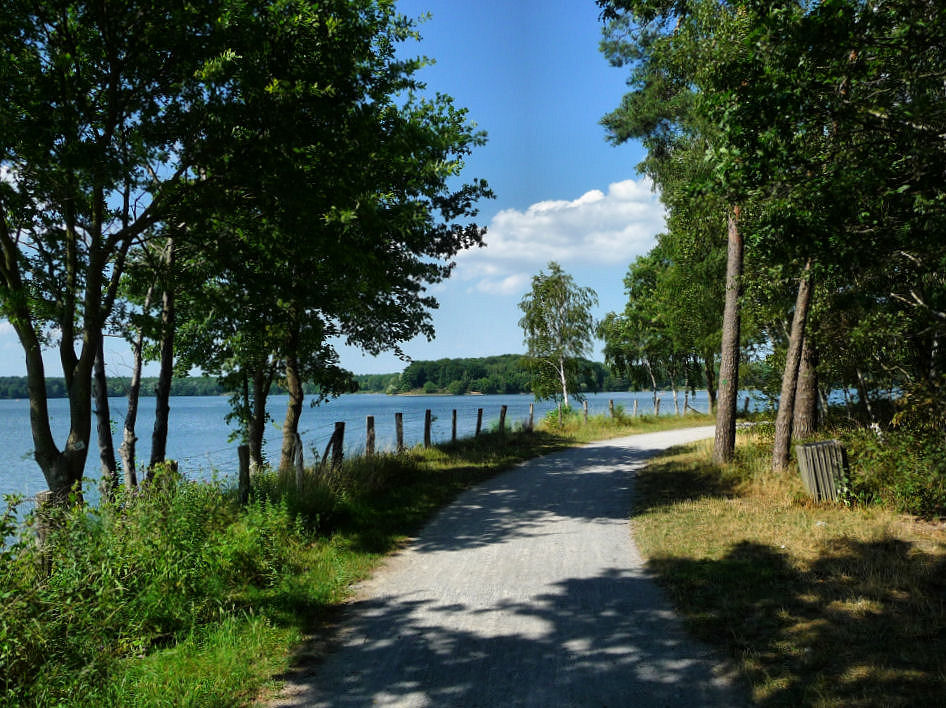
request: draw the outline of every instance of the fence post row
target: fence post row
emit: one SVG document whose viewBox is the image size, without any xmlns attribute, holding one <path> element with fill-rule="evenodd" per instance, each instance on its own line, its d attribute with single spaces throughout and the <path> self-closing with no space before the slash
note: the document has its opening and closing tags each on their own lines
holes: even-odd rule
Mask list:
<svg viewBox="0 0 946 708">
<path fill-rule="evenodd" d="M 323 468 L 331 453 L 331 467 L 336 470 L 342 463 L 343 459 L 345 422 L 335 422 L 335 428 L 318 465 Z M 238 448 L 239 466 L 238 491 L 241 503 L 247 503 L 250 487 L 249 460 L 249 447 L 241 444 Z M 302 488 L 304 473 L 302 440 L 297 432 L 293 452 L 293 462 L 296 486 Z M 373 456 L 376 451 L 376 440 L 375 417 L 370 415 L 366 417 L 366 433 L 365 452 L 366 456 Z M 396 451 L 401 452 L 405 451 L 403 420 L 403 412 L 395 412 Z M 424 446 L 428 448 L 432 446 L 432 409 L 425 409 Z M 508 405 L 501 405 L 498 427 L 500 435 L 505 435 Z M 456 442 L 458 438 L 458 409 L 452 409 L 452 424 L 451 441 Z M 483 409 L 478 407 L 475 432 L 475 437 L 479 437 L 482 431 Z M 530 432 L 534 430 L 534 403 L 530 403 L 527 428 Z M 583 400 L 584 421 L 588 423 L 589 411 L 589 403 Z M 639 401 L 633 400 L 633 417 L 639 416 Z M 563 424 L 563 407 L 560 401 L 558 407 L 559 424 Z M 612 418 L 615 414 L 614 402 L 612 398 L 609 402 L 609 411 Z M 655 406 L 655 414 L 659 415 L 661 399 L 657 398 Z"/>
</svg>

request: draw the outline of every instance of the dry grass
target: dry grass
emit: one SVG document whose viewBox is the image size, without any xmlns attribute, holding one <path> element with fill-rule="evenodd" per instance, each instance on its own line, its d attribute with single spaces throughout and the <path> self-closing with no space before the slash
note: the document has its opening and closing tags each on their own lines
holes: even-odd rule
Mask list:
<svg viewBox="0 0 946 708">
<path fill-rule="evenodd" d="M 924 522 L 877 508 L 846 508 L 838 505 L 814 503 L 806 497 L 797 474 L 774 476 L 767 469 L 770 440 L 742 435 L 737 462 L 722 469 L 710 463 L 709 443 L 671 452 L 651 465 L 639 478 L 634 523 L 636 540 L 679 608 L 700 638 L 725 647 L 740 663 L 752 687 L 754 700 L 762 705 L 864 706 L 941 705 L 946 695 L 946 534 L 943 524 Z"/>
</svg>

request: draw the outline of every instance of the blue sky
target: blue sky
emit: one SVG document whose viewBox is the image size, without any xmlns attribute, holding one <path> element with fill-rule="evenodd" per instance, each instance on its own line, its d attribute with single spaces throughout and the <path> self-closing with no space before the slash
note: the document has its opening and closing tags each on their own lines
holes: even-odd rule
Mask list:
<svg viewBox="0 0 946 708">
<path fill-rule="evenodd" d="M 419 27 L 424 39 L 404 46 L 405 54 L 430 56 L 436 63 L 420 72 L 430 91 L 448 94 L 469 111 L 469 118 L 488 133 L 488 142 L 468 159 L 464 178 L 485 177 L 498 198 L 481 203 L 477 222 L 487 226 L 486 247 L 459 255 L 452 279 L 431 288 L 441 305 L 432 317 L 438 334 L 432 343 L 421 337 L 404 345 L 405 353 L 417 360 L 524 352 L 517 304 L 529 287 L 529 278 L 554 259 L 582 285 L 596 289 L 600 300 L 597 317 L 624 307 L 623 277 L 632 258 L 649 250 L 663 225 L 663 209 L 647 183 L 634 169 L 644 154 L 638 144 L 613 146 L 606 142 L 600 118 L 618 105 L 625 90 L 625 70 L 610 67 L 598 50 L 601 26 L 594 0 L 399 0 L 398 9 L 408 17 L 433 16 Z M 342 364 L 356 373 L 398 372 L 406 365 L 391 353 L 369 358 L 352 348 L 340 346 Z M 9 323 L 0 322 L 0 375 L 25 375 L 22 351 Z M 130 375 L 130 353 L 120 341 L 112 341 L 106 354 L 110 375 Z M 49 376 L 61 375 L 54 352 L 46 357 Z"/>
<path fill-rule="evenodd" d="M 498 198 L 481 204 L 478 222 L 487 225 L 486 248 L 460 255 L 453 278 L 433 288 L 441 307 L 433 314 L 438 336 L 431 343 L 422 338 L 407 344 L 405 352 L 417 360 L 524 352 L 517 304 L 528 289 L 530 277 L 554 259 L 582 285 L 594 287 L 600 298 L 599 316 L 624 307 L 623 277 L 632 258 L 649 250 L 663 225 L 663 209 L 647 183 L 635 170 L 643 155 L 639 144 L 609 145 L 599 120 L 617 105 L 625 92 L 625 70 L 611 67 L 597 49 L 602 27 L 593 0 L 399 0 L 400 12 L 414 18 L 430 12 L 433 17 L 421 25 L 422 41 L 404 49 L 431 57 L 437 63 L 420 73 L 430 90 L 449 94 L 488 135 L 488 143 L 469 159 L 463 176 L 487 178 Z M 371 359 L 343 346 L 342 363 L 357 373 L 398 372 L 404 365 L 390 354 Z"/>
</svg>

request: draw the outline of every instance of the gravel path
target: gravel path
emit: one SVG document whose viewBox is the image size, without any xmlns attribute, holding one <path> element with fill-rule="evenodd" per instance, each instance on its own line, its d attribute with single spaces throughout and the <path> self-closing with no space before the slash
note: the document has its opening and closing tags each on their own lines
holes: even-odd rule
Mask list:
<svg viewBox="0 0 946 708">
<path fill-rule="evenodd" d="M 748 704 L 745 694 L 723 674 L 718 657 L 686 636 L 646 571 L 629 532 L 628 519 L 633 471 L 658 449 L 712 436 L 712 426 L 608 440 L 530 461 L 467 492 L 440 513 L 406 550 L 392 557 L 374 577 L 360 585 L 329 655 L 291 678 L 275 706 L 727 706 Z"/>
</svg>

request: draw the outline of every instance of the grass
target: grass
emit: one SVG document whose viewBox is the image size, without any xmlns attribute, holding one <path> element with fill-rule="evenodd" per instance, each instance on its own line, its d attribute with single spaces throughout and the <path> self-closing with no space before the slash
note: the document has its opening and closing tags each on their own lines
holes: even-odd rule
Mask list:
<svg viewBox="0 0 946 708">
<path fill-rule="evenodd" d="M 741 434 L 736 463 L 721 467 L 712 464 L 710 442 L 675 450 L 654 461 L 637 479 L 633 525 L 635 537 L 649 564 L 696 635 L 726 651 L 738 662 L 758 704 L 768 706 L 904 706 L 941 704 L 946 693 L 946 528 L 942 522 L 926 521 L 873 506 L 851 508 L 809 500 L 796 473 L 777 476 L 767 470 L 772 440 L 761 433 Z"/>
<path fill-rule="evenodd" d="M 238 508 L 232 494 L 209 485 L 172 480 L 110 506 L 64 514 L 49 541 L 52 559 L 47 573 L 30 542 L 0 549 L 0 691 L 0 705 L 51 705 L 218 706 L 245 705 L 271 693 L 308 645 L 333 620 L 352 583 L 367 576 L 383 558 L 421 528 L 431 515 L 463 490 L 524 460 L 595 439 L 711 422 L 705 416 L 623 419 L 570 417 L 564 422 L 531 433 L 517 430 L 404 453 L 347 460 L 341 470 L 327 475 L 308 474 L 302 491 L 274 472 L 257 477 L 249 506 Z"/>
</svg>

